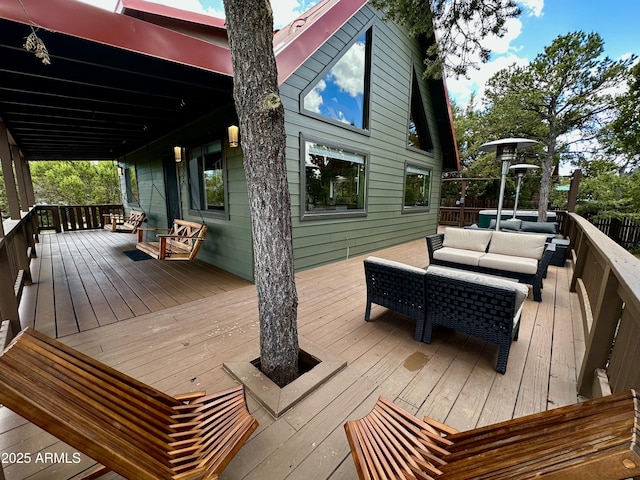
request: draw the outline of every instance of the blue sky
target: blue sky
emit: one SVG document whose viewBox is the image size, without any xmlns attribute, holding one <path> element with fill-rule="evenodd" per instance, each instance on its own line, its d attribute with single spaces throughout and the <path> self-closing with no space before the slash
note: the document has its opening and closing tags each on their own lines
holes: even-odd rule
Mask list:
<svg viewBox="0 0 640 480">
<path fill-rule="evenodd" d="M 528 63 L 557 37 L 574 31 L 597 32 L 605 41 L 605 54 L 612 58 L 617 59 L 630 54 L 640 55 L 640 0 L 520 0 L 524 12 L 520 17 L 509 22 L 509 33 L 505 38 L 488 40 L 487 44 L 494 52 L 490 62 L 482 67 L 479 71 L 471 70 L 469 74 L 470 79 L 461 79 L 449 78 L 447 82 L 451 97 L 464 104 L 473 90 L 481 100 L 484 83 L 497 71 L 513 63 L 524 64 Z M 275 22 L 277 27 L 287 24 L 316 2 L 316 0 L 271 0 Z M 221 17 L 223 13 L 222 0 L 155 0 L 155 2 Z M 80 0 L 111 10 L 115 8 L 116 0 Z"/>
<path fill-rule="evenodd" d="M 509 22 L 509 32 L 505 38 L 492 40 L 489 44 L 494 52 L 489 63 L 482 66 L 479 71 L 471 70 L 469 75 L 470 79 L 459 79 L 449 78 L 447 82 L 451 96 L 461 103 L 465 103 L 472 91 L 476 92 L 480 101 L 482 97 L 484 83 L 495 73 L 513 63 L 526 64 L 545 50 L 558 36 L 581 30 L 587 33 L 596 32 L 601 36 L 604 42 L 605 55 L 613 59 L 617 59 L 633 54 L 640 55 L 640 29 L 637 22 L 640 17 L 640 0 L 523 0 L 521 4 L 523 11 L 522 16 Z"/>
</svg>

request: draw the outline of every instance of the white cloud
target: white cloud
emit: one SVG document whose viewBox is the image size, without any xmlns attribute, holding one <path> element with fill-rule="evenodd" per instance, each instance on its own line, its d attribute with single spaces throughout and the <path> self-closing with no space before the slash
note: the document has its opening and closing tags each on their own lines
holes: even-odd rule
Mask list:
<svg viewBox="0 0 640 480">
<path fill-rule="evenodd" d="M 544 0 L 520 0 L 519 2 L 523 8 L 523 13 L 533 16 L 538 17 L 543 15 Z"/>
<path fill-rule="evenodd" d="M 465 104 L 469 99 L 472 92 L 476 93 L 477 106 L 481 107 L 486 83 L 495 73 L 514 64 L 521 66 L 527 65 L 531 60 L 518 55 L 518 49 L 514 47 L 514 43 L 522 32 L 522 21 L 518 18 L 513 18 L 506 21 L 506 33 L 503 37 L 491 36 L 483 40 L 483 46 L 491 50 L 492 54 L 489 62 L 482 64 L 479 57 L 471 59 L 479 65 L 479 69 L 470 69 L 468 73 L 469 78 L 447 78 L 447 84 L 450 95 L 460 104 Z M 539 17 L 543 14 L 544 0 L 519 0 L 519 4 L 523 10 L 523 15 Z"/>
<path fill-rule="evenodd" d="M 320 107 L 323 102 L 323 98 L 321 92 L 325 90 L 326 86 L 326 83 L 323 78 L 304 98 L 304 107 L 305 109 L 316 113 L 320 113 Z"/>
<path fill-rule="evenodd" d="M 317 0 L 271 0 L 274 18 L 274 25 L 279 28 L 289 23 L 296 18 L 305 10 L 317 3 Z M 218 5 L 215 7 L 203 7 L 202 3 L 198 0 L 150 0 L 154 3 L 165 5 L 180 9 L 199 13 L 206 14 L 220 18 L 224 18 L 224 9 L 222 4 L 222 0 L 215 2 L 208 2 Z M 85 3 L 91 4 L 110 11 L 114 11 L 117 0 L 79 0 Z"/>
<path fill-rule="evenodd" d="M 508 53 L 512 48 L 511 43 L 519 37 L 522 31 L 522 23 L 518 18 L 507 19 L 505 24 L 506 32 L 503 37 L 491 36 L 487 38 L 483 41 L 483 46 L 490 49 L 494 55 Z"/>
<path fill-rule="evenodd" d="M 500 56 L 489 62 L 481 65 L 479 70 L 474 70 L 469 72 L 469 78 L 447 78 L 447 85 L 450 96 L 455 99 L 458 104 L 467 104 L 472 92 L 476 92 L 476 106 L 480 107 L 484 96 L 485 86 L 488 80 L 497 72 L 514 64 L 521 66 L 528 65 L 529 60 L 518 56 L 514 54 L 510 54 L 505 56 Z"/>
<path fill-rule="evenodd" d="M 357 42 L 350 48 L 336 65 L 331 69 L 330 73 L 336 85 L 343 91 L 355 98 L 364 93 L 365 48 L 364 42 Z"/>
<path fill-rule="evenodd" d="M 304 6 L 306 11 L 313 4 L 317 3 L 317 1 L 312 2 L 308 5 L 304 5 L 304 3 L 299 0 L 271 0 L 271 4 L 274 18 L 274 24 L 276 28 L 281 28 L 300 16 L 303 11 L 301 7 L 301 2 Z"/>
</svg>

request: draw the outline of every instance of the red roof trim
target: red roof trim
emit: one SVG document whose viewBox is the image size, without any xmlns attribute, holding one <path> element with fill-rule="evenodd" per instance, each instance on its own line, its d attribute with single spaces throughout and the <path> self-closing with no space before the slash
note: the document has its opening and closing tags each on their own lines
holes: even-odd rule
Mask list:
<svg viewBox="0 0 640 480">
<path fill-rule="evenodd" d="M 220 74 L 232 76 L 231 58 L 229 50 L 134 18 L 115 13 L 74 0 L 22 0 L 31 21 L 41 28 L 56 32 L 182 64 L 189 65 Z M 20 23 L 30 24 L 19 2 L 0 2 L 0 17 Z M 54 62 L 56 52 L 49 52 Z"/>
<path fill-rule="evenodd" d="M 361 9 L 366 4 L 368 0 L 323 0 L 300 17 L 274 34 L 274 48 L 278 69 L 278 78 L 280 86 L 317 50 Z"/>
<path fill-rule="evenodd" d="M 118 0 L 118 4 L 116 5 L 115 12 L 120 14 L 127 15 L 127 10 L 142 12 L 179 20 L 200 25 L 206 25 L 221 30 L 226 31 L 225 21 L 223 18 L 219 18 L 204 14 L 188 11 L 143 0 Z"/>
</svg>

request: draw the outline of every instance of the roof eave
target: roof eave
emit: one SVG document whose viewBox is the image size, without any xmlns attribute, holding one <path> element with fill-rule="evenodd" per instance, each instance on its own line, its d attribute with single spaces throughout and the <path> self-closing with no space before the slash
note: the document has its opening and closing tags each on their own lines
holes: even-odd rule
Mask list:
<svg viewBox="0 0 640 480">
<path fill-rule="evenodd" d="M 229 50 L 137 19 L 115 13 L 74 0 L 48 0 L 44 2 L 36 0 L 22 0 L 22 2 L 0 2 L 0 18 L 26 24 L 33 24 L 40 28 L 115 47 L 199 68 L 223 75 L 232 76 L 231 56 Z M 25 11 L 29 14 L 29 19 L 25 16 Z M 21 3 L 25 6 L 22 10 Z"/>
</svg>

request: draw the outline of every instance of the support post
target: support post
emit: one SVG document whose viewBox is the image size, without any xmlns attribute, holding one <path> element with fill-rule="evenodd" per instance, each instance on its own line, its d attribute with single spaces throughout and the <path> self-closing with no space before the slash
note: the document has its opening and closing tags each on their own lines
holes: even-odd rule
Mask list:
<svg viewBox="0 0 640 480">
<path fill-rule="evenodd" d="M 20 207 L 13 169 L 7 130 L 5 124 L 0 122 L 0 159 L 5 185 L 5 190 L 11 219 L 18 220 L 20 219 Z"/>
</svg>

